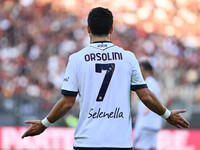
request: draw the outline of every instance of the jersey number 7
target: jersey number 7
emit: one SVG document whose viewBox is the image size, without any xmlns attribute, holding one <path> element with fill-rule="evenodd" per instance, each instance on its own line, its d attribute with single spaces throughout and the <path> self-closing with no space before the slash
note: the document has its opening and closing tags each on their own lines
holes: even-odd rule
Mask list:
<svg viewBox="0 0 200 150">
<path fill-rule="evenodd" d="M 98 101 L 103 101 L 105 95 L 107 90 L 112 77 L 113 73 L 115 69 L 115 65 L 114 63 L 111 63 L 107 64 L 95 64 L 95 71 L 98 73 L 102 73 L 102 70 L 106 70 L 106 71 L 103 82 L 102 83 L 102 84 L 97 97 L 96 100 L 96 101 L 100 102 Z"/>
</svg>

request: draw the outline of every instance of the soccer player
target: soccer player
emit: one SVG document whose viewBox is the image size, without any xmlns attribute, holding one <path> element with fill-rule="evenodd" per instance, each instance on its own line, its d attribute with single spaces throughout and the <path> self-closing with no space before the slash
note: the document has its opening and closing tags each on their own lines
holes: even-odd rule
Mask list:
<svg viewBox="0 0 200 150">
<path fill-rule="evenodd" d="M 134 137 L 133 144 L 134 150 L 156 150 L 157 144 L 158 132 L 161 128 L 162 122 L 162 118 L 153 112 L 148 109 L 142 102 L 143 101 L 139 101 L 138 104 L 137 118 L 136 123 L 134 129 Z M 156 80 L 153 76 L 153 68 L 149 61 L 142 61 L 138 64 L 140 64 L 140 68 L 143 76 L 148 87 L 159 99 L 160 96 L 160 89 L 158 84 Z"/>
<path fill-rule="evenodd" d="M 163 106 L 152 92 L 148 88 L 142 76 L 138 62 L 134 54 L 115 45 L 110 40 L 110 36 L 113 30 L 113 16 L 110 10 L 100 7 L 92 9 L 88 16 L 88 25 L 87 29 L 90 37 L 90 44 L 78 52 L 71 55 L 67 67 L 61 90 L 62 97 L 56 104 L 49 114 L 42 120 L 26 121 L 27 124 L 33 124 L 21 137 L 34 136 L 41 133 L 52 123 L 53 123 L 63 116 L 73 105 L 78 93 L 80 104 L 80 111 L 78 124 L 75 131 L 75 138 L 74 149 L 77 150 L 120 150 L 118 149 L 128 150 L 132 150 L 132 142 L 131 137 L 132 131 L 130 111 L 130 96 L 131 90 L 135 91 L 139 97 L 148 108 L 167 119 L 168 122 L 180 128 L 189 128 L 189 123 L 178 114 L 186 110 L 180 110 L 170 111 Z"/>
</svg>

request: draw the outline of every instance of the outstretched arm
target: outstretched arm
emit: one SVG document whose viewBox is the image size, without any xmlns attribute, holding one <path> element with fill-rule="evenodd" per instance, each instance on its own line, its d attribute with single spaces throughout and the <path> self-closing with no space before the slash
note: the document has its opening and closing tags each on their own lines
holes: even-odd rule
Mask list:
<svg viewBox="0 0 200 150">
<path fill-rule="evenodd" d="M 51 111 L 46 118 L 50 123 L 54 123 L 55 122 L 62 117 L 71 109 L 74 104 L 76 96 L 68 96 L 64 95 L 55 105 Z M 25 121 L 26 124 L 31 124 L 31 126 L 22 136 L 22 138 L 29 136 L 33 136 L 41 134 L 46 128 L 42 123 L 41 120 L 33 120 L 31 121 Z"/>
<path fill-rule="evenodd" d="M 161 104 L 157 97 L 147 88 L 143 88 L 135 91 L 142 102 L 151 110 L 161 116 L 167 111 L 167 108 Z M 182 117 L 181 117 L 179 113 L 183 113 L 187 111 L 185 110 L 173 110 L 168 118 L 166 118 L 167 122 L 179 128 L 188 128 L 189 126 L 189 122 L 187 121 Z"/>
</svg>

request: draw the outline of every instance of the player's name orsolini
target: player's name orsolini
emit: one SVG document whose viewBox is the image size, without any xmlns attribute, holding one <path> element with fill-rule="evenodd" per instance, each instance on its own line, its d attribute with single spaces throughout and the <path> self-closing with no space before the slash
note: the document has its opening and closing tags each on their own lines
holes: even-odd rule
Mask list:
<svg viewBox="0 0 200 150">
<path fill-rule="evenodd" d="M 124 118 L 123 114 L 124 113 L 120 111 L 120 107 L 116 107 L 114 111 L 108 112 L 102 111 L 100 107 L 98 110 L 99 111 L 94 111 L 93 107 L 92 109 L 91 107 L 88 118 L 98 119 L 99 118 L 109 118 L 107 119 L 114 118 Z"/>
<path fill-rule="evenodd" d="M 114 52 L 110 53 L 106 52 L 108 53 L 93 53 L 87 54 L 83 57 L 86 59 L 84 60 L 88 62 L 89 61 L 100 61 L 115 60 L 123 60 L 122 53 Z"/>
</svg>

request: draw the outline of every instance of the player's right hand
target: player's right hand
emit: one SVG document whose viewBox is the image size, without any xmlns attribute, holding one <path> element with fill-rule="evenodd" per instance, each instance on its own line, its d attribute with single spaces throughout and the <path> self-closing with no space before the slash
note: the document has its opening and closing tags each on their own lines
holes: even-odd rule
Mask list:
<svg viewBox="0 0 200 150">
<path fill-rule="evenodd" d="M 187 111 L 183 109 L 184 110 L 172 110 L 171 112 L 171 116 L 170 114 L 169 118 L 166 119 L 169 123 L 177 127 L 178 128 L 189 128 L 190 123 L 182 117 L 179 113 L 183 113 Z"/>
<path fill-rule="evenodd" d="M 21 138 L 23 139 L 25 137 L 38 135 L 42 133 L 46 128 L 41 122 L 40 120 L 34 120 L 30 121 L 25 121 L 26 124 L 31 124 L 31 127 L 23 134 Z"/>
</svg>

